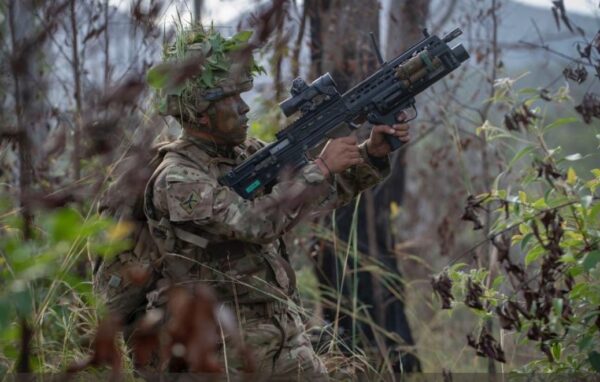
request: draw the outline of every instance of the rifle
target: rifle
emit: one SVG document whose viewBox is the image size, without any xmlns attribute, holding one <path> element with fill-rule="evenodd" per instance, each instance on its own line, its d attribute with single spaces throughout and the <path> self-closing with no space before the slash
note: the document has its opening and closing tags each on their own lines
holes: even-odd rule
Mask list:
<svg viewBox="0 0 600 382">
<path fill-rule="evenodd" d="M 366 120 L 374 124 L 392 125 L 397 123 L 396 117 L 401 111 L 411 108 L 416 112 L 410 120 L 415 119 L 417 114 L 414 97 L 459 67 L 470 56 L 461 44 L 451 48 L 447 44 L 463 33 L 457 28 L 442 38 L 429 34 L 424 30 L 425 38 L 389 62 L 384 62 L 372 36 L 375 53 L 381 66 L 377 71 L 345 93 L 340 95 L 332 78 L 328 72 L 308 85 L 301 77 L 293 80 L 290 97 L 279 104 L 283 112 L 288 117 L 300 110 L 301 116 L 288 126 L 276 134 L 276 140 L 257 152 L 218 180 L 221 184 L 232 188 L 245 199 L 252 199 L 257 190 L 274 185 L 282 169 L 297 169 L 309 162 L 306 153 L 321 143 L 342 127 L 357 128 L 353 121 Z M 395 136 L 385 136 L 393 151 L 397 149 L 403 144 Z"/>
</svg>

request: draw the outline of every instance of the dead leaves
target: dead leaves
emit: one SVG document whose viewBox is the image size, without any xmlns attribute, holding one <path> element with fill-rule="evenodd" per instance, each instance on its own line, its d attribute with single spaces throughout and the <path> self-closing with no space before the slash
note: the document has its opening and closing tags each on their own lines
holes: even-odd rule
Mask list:
<svg viewBox="0 0 600 382">
<path fill-rule="evenodd" d="M 470 277 L 467 281 L 467 294 L 465 298 L 465 305 L 474 309 L 483 310 L 484 308 L 481 299 L 483 297 L 484 291 L 481 285 L 477 282 L 473 282 Z"/>
<path fill-rule="evenodd" d="M 586 124 L 591 124 L 593 118 L 600 119 L 600 96 L 591 92 L 587 92 L 584 96 L 581 104 L 575 107 L 576 112 L 580 114 Z"/>
<path fill-rule="evenodd" d="M 121 329 L 121 320 L 114 315 L 108 317 L 100 322 L 95 336 L 92 343 L 92 354 L 88 359 L 73 363 L 67 369 L 67 373 L 73 373 L 81 371 L 90 367 L 110 366 L 112 370 L 113 376 L 120 375 L 122 367 L 122 358 L 121 353 L 117 345 L 117 338 L 118 334 Z"/>
<path fill-rule="evenodd" d="M 506 361 L 504 352 L 501 346 L 495 339 L 488 331 L 484 326 L 477 340 L 471 335 L 467 335 L 467 339 L 468 345 L 474 348 L 478 356 L 487 357 L 495 360 L 499 362 L 505 363 Z"/>
<path fill-rule="evenodd" d="M 521 104 L 521 105 L 512 109 L 510 113 L 506 114 L 504 118 L 504 123 L 506 128 L 511 131 L 516 131 L 523 130 L 530 126 L 538 117 L 526 104 Z"/>
<path fill-rule="evenodd" d="M 232 347 L 231 351 L 237 351 L 238 356 L 244 363 L 246 372 L 254 372 L 254 363 L 251 350 L 244 346 L 242 338 L 237 328 L 233 314 L 218 302 L 214 293 L 210 288 L 201 284 L 197 284 L 190 288 L 172 287 L 167 290 L 168 299 L 165 309 L 157 308 L 149 311 L 135 322 L 135 327 L 131 339 L 132 352 L 135 368 L 141 372 L 169 372 L 220 373 L 224 370 L 220 360 L 222 356 L 221 349 L 223 338 L 227 338 Z M 88 359 L 72 364 L 66 371 L 70 373 L 80 372 L 90 367 L 107 366 L 111 367 L 113 376 L 118 376 L 122 369 L 122 356 L 116 339 L 121 329 L 121 322 L 113 314 L 100 323 L 92 345 L 92 354 Z"/>
<path fill-rule="evenodd" d="M 584 83 L 587 78 L 588 73 L 585 67 L 580 64 L 572 65 L 568 66 L 563 70 L 563 74 L 565 78 L 573 81 L 579 84 Z"/>
<path fill-rule="evenodd" d="M 452 301 L 454 298 L 451 291 L 452 286 L 452 282 L 448 275 L 447 271 L 445 271 L 432 278 L 431 283 L 434 291 L 442 301 L 442 309 L 452 309 Z"/>
<path fill-rule="evenodd" d="M 467 204 L 463 214 L 460 220 L 470 221 L 474 223 L 473 230 L 479 230 L 483 228 L 483 225 L 480 220 L 478 214 L 479 211 L 486 210 L 483 206 L 483 202 L 489 198 L 489 194 L 485 194 L 487 195 L 479 196 L 469 195 L 467 198 Z"/>
</svg>

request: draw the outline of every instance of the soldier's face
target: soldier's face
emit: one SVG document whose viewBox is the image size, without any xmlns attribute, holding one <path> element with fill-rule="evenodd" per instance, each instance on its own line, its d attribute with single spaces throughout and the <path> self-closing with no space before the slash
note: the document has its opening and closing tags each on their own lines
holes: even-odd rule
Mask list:
<svg viewBox="0 0 600 382">
<path fill-rule="evenodd" d="M 216 115 L 215 119 L 217 126 L 211 126 L 223 143 L 230 145 L 237 145 L 242 143 L 247 139 L 248 119 L 246 115 L 250 109 L 239 93 L 220 100 L 214 104 L 214 108 Z"/>
</svg>

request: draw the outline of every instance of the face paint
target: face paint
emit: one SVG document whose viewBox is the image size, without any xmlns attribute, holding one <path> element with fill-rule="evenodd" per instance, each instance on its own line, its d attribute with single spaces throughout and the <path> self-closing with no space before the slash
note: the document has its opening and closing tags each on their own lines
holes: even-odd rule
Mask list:
<svg viewBox="0 0 600 382">
<path fill-rule="evenodd" d="M 222 99 L 213 104 L 213 116 L 210 121 L 211 133 L 220 139 L 223 144 L 232 145 L 237 145 L 242 143 L 246 140 L 248 125 L 248 119 L 246 115 L 250 109 L 241 97 L 240 94 L 236 94 Z"/>
</svg>

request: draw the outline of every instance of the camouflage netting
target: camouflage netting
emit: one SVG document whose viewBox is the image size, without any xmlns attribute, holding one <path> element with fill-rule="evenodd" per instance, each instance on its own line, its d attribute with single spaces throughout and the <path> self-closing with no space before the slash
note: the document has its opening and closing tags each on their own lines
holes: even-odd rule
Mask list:
<svg viewBox="0 0 600 382">
<path fill-rule="evenodd" d="M 250 90 L 252 86 L 252 76 L 265 70 L 254 61 L 248 42 L 252 31 L 242 31 L 227 39 L 213 28 L 206 29 L 199 27 L 178 30 L 175 42 L 165 47 L 163 54 L 164 62 L 148 70 L 147 79 L 149 85 L 158 90 L 158 109 L 161 114 L 180 117 L 193 123 L 199 114 L 206 110 L 212 102 L 234 94 Z"/>
</svg>

